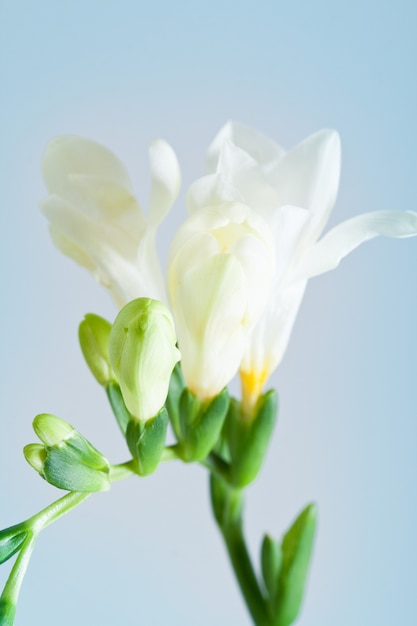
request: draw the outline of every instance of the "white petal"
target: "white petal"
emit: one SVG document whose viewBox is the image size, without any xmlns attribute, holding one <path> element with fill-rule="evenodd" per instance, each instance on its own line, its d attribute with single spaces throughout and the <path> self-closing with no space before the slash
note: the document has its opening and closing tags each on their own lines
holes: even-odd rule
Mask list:
<svg viewBox="0 0 417 626">
<path fill-rule="evenodd" d="M 363 214 L 350 219 L 338 225 L 331 230 L 317 243 L 305 253 L 295 271 L 294 279 L 302 279 L 321 274 L 337 267 L 342 259 L 362 243 L 379 235 L 395 238 L 417 236 L 417 213 L 410 211 L 377 211 Z"/>
<path fill-rule="evenodd" d="M 137 241 L 125 232 L 104 221 L 93 221 L 84 214 L 77 211 L 65 203 L 61 198 L 51 195 L 41 202 L 41 208 L 53 228 L 54 242 L 60 250 L 85 267 L 87 263 L 87 259 L 91 259 L 90 268 L 95 278 L 110 290 L 117 304 L 122 306 L 134 298 L 142 296 L 164 300 L 164 294 L 159 293 L 158 286 L 154 284 L 152 272 L 154 266 L 143 263 L 140 267 L 137 261 Z"/>
<path fill-rule="evenodd" d="M 225 202 L 238 201 L 242 201 L 241 193 L 221 174 L 212 174 L 203 177 L 195 181 L 190 187 L 187 192 L 186 201 L 187 212 L 190 214 L 197 210 L 210 206 L 215 206 Z"/>
<path fill-rule="evenodd" d="M 270 219 L 277 207 L 282 206 L 281 198 L 278 192 L 269 182 L 265 174 L 262 170 L 257 162 L 247 153 L 229 141 L 225 141 L 223 145 L 218 164 L 218 172 L 240 193 L 241 201 L 268 220 Z"/>
<path fill-rule="evenodd" d="M 180 169 L 178 161 L 174 151 L 170 145 L 162 139 L 153 141 L 149 149 L 149 154 L 152 180 L 150 201 L 149 208 L 149 224 L 154 227 L 160 224 L 170 209 L 177 197 L 180 189 L 181 179 Z"/>
<path fill-rule="evenodd" d="M 49 192 L 61 195 L 67 184 L 67 175 L 72 174 L 78 174 L 86 176 L 96 176 L 110 180 L 130 190 L 131 188 L 129 177 L 123 164 L 113 153 L 103 146 L 93 141 L 75 136 L 61 136 L 52 140 L 45 150 L 42 169 L 45 182 Z"/>
<path fill-rule="evenodd" d="M 275 288 L 277 288 L 279 283 L 292 266 L 300 237 L 308 222 L 311 217 L 311 213 L 306 209 L 294 206 L 284 205 L 276 210 L 271 217 L 269 222 L 274 239 L 276 258 L 276 271 L 274 281 Z"/>
<path fill-rule="evenodd" d="M 145 226 L 144 216 L 135 198 L 127 188 L 114 181 L 97 176 L 88 176 L 76 174 L 70 174 L 67 179 L 68 183 L 65 194 L 60 196 L 69 204 L 76 207 L 78 211 L 82 212 L 93 220 L 105 221 L 125 230 L 130 235 L 139 239 Z"/>
<path fill-rule="evenodd" d="M 51 224 L 49 229 L 51 238 L 56 247 L 66 256 L 74 260 L 76 263 L 90 271 L 94 276 L 97 271 L 97 266 L 85 250 L 84 250 L 58 230 L 55 226 Z"/>
<path fill-rule="evenodd" d="M 316 133 L 297 145 L 281 159 L 271 174 L 269 179 L 279 193 L 280 199 L 279 204 L 289 204 L 303 207 L 309 210 L 314 214 L 314 218 L 311 222 L 309 232 L 309 240 L 318 238 L 326 223 L 334 204 L 338 190 L 341 162 L 340 138 L 336 131 L 324 129 Z"/>
<path fill-rule="evenodd" d="M 175 265 L 170 270 L 169 281 L 172 307 L 182 359 L 183 372 L 189 388 L 200 397 L 211 397 L 220 392 L 236 373 L 243 353 L 246 335 L 244 327 L 241 322 L 245 314 L 247 298 L 246 281 L 239 263 L 232 255 L 223 254 L 204 259 L 201 263 L 192 265 L 186 274 L 177 273 Z"/>
<path fill-rule="evenodd" d="M 232 143 L 246 152 L 256 161 L 260 164 L 267 166 L 283 156 L 285 152 L 281 147 L 263 134 L 248 126 L 235 122 L 230 121 L 221 129 L 214 139 L 208 150 L 207 163 L 206 169 L 208 173 L 212 173 L 216 171 L 217 165 L 224 141 L 228 140 Z"/>
<path fill-rule="evenodd" d="M 244 372 L 255 372 L 266 380 L 278 366 L 281 362 L 286 350 L 306 286 L 306 281 L 300 281 L 283 291 L 271 293 L 270 300 L 265 310 L 250 336 L 240 368 Z"/>
</svg>

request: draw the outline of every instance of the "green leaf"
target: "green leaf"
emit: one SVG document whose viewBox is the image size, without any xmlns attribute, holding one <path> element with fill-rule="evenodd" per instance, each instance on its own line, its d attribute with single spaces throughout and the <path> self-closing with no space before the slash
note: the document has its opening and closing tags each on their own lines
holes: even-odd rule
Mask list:
<svg viewBox="0 0 417 626">
<path fill-rule="evenodd" d="M 128 424 L 132 417 L 126 406 L 122 395 L 121 390 L 119 385 L 115 383 L 112 383 L 106 386 L 106 390 L 109 401 L 119 426 L 124 436 L 126 435 L 127 428 Z"/>
<path fill-rule="evenodd" d="M 283 562 L 278 581 L 278 586 L 276 599 L 275 626 L 288 626 L 294 622 L 300 611 L 314 540 L 317 520 L 317 513 L 315 504 L 309 504 L 302 512 L 285 535 L 282 542 Z"/>
<path fill-rule="evenodd" d="M 283 554 L 281 545 L 268 535 L 265 535 L 262 543 L 261 552 L 261 565 L 263 578 L 270 597 L 273 603 L 278 589 L 278 582 L 283 560 Z"/>
<path fill-rule="evenodd" d="M 23 530 L 21 525 L 17 525 L 0 531 L 0 565 L 6 561 L 19 551 L 19 550 L 27 536 L 27 531 Z"/>
</svg>

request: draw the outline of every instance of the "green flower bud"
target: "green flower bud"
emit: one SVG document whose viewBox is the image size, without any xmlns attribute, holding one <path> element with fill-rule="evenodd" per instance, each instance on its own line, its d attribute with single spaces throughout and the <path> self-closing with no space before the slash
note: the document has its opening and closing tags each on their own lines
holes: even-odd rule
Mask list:
<svg viewBox="0 0 417 626">
<path fill-rule="evenodd" d="M 116 380 L 110 362 L 108 348 L 111 325 L 106 319 L 94 314 L 87 314 L 79 327 L 79 342 L 85 359 L 92 373 L 96 379 L 101 385 L 105 386 Z"/>
<path fill-rule="evenodd" d="M 110 466 L 106 458 L 88 441 L 70 425 L 56 416 L 45 414 L 41 414 L 36 417 L 33 424 L 36 433 L 44 444 L 30 444 L 24 447 L 24 455 L 29 464 L 48 482 L 56 487 L 70 491 L 93 492 L 106 490 L 110 488 L 109 472 Z"/>
<path fill-rule="evenodd" d="M 167 396 L 170 379 L 173 368 L 180 359 L 180 353 L 176 346 L 176 338 L 173 320 L 169 311 L 161 302 L 147 298 L 140 298 L 131 302 L 122 309 L 116 318 L 110 334 L 109 347 L 110 361 L 119 383 L 126 406 L 132 415 L 140 421 L 145 421 L 156 416 L 164 405 Z"/>
<path fill-rule="evenodd" d="M 43 443 L 48 446 L 59 444 L 72 437 L 76 432 L 74 428 L 62 419 L 50 414 L 40 414 L 33 420 L 33 427 L 36 434 Z"/>
<path fill-rule="evenodd" d="M 32 468 L 39 473 L 42 474 L 47 454 L 46 450 L 44 446 L 40 444 L 29 444 L 24 447 L 23 452 L 26 460 Z"/>
</svg>

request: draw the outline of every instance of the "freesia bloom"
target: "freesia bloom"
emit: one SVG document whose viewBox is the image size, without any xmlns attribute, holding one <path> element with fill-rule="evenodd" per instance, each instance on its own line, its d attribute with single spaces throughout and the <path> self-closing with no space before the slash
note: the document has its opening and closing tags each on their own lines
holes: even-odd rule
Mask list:
<svg viewBox="0 0 417 626">
<path fill-rule="evenodd" d="M 128 174 L 118 159 L 107 149 L 89 140 L 63 136 L 49 143 L 44 157 L 43 170 L 49 194 L 40 206 L 48 219 L 53 240 L 60 250 L 91 271 L 95 277 L 108 288 L 119 307 L 138 297 L 152 298 L 166 302 L 165 286 L 155 247 L 155 234 L 157 227 L 169 210 L 179 191 L 180 175 L 177 159 L 170 146 L 161 140 L 151 143 L 150 154 L 152 185 L 149 215 L 145 217 L 132 193 Z M 273 273 L 274 257 L 271 235 L 263 218 L 244 205 L 237 203 L 226 203 L 212 208 L 205 206 L 198 216 L 188 219 L 178 231 L 171 250 L 169 268 L 169 288 L 186 381 L 192 391 L 204 398 L 215 396 L 227 384 L 237 371 L 249 333 L 265 306 Z"/>
<path fill-rule="evenodd" d="M 265 221 L 253 211 L 241 203 L 226 203 L 205 207 L 195 213 L 185 221 L 176 234 L 170 250 L 168 265 L 168 285 L 182 359 L 182 367 L 187 385 L 198 397 L 209 398 L 219 393 L 237 372 L 248 336 L 263 311 L 269 294 L 274 268 L 274 254 L 272 238 Z"/>
<path fill-rule="evenodd" d="M 109 289 L 119 308 L 137 296 L 145 296 L 166 301 L 164 281 L 155 247 L 155 236 L 157 228 L 170 209 L 179 192 L 180 184 L 180 172 L 177 159 L 172 149 L 165 141 L 157 140 L 152 143 L 149 150 L 152 184 L 148 216 L 145 216 L 133 194 L 129 177 L 123 165 L 116 156 L 104 147 L 90 140 L 72 136 L 63 136 L 55 139 L 47 146 L 43 163 L 43 174 L 49 194 L 41 203 L 41 208 L 50 223 L 50 232 L 55 245 L 65 254 L 92 272 L 96 279 Z"/>
<path fill-rule="evenodd" d="M 323 130 L 309 137 L 287 153 L 279 146 L 258 132 L 240 124 L 228 123 L 219 132 L 208 151 L 208 175 L 196 181 L 190 188 L 187 199 L 187 208 L 192 215 L 208 204 L 215 206 L 227 201 L 243 202 L 261 215 L 268 223 L 275 239 L 276 270 L 268 304 L 250 338 L 240 366 L 244 403 L 253 404 L 260 393 L 265 382 L 282 360 L 305 289 L 308 278 L 337 267 L 341 259 L 363 242 L 376 236 L 403 237 L 417 235 L 417 212 L 380 211 L 357 216 L 335 227 L 320 239 L 336 199 L 340 172 L 340 139 L 335 130 Z"/>
</svg>

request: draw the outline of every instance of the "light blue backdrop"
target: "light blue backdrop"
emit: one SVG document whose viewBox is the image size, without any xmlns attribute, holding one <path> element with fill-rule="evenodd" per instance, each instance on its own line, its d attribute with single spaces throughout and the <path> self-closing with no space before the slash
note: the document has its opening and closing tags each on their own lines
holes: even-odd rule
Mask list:
<svg viewBox="0 0 417 626">
<path fill-rule="evenodd" d="M 30 423 L 36 412 L 51 411 L 73 423 L 115 462 L 125 460 L 124 446 L 101 393 L 82 361 L 76 338 L 78 324 L 87 310 L 113 318 L 115 311 L 106 293 L 83 271 L 55 252 L 36 204 L 45 193 L 40 174 L 41 154 L 50 137 L 73 132 L 100 141 L 116 152 L 127 165 L 144 204 L 148 193 L 147 145 L 158 135 L 173 143 L 183 167 L 184 188 L 203 171 L 204 150 L 219 127 L 230 117 L 257 127 L 287 147 L 322 127 L 337 127 L 342 137 L 343 167 L 340 193 L 332 224 L 361 212 L 380 209 L 416 209 L 416 5 L 410 1 L 290 2 L 188 2 L 80 1 L 0 1 L 1 169 L 1 411 L 0 468 L 1 494 L 0 527 L 15 523 L 49 503 L 57 494 L 24 463 L 20 448 L 34 439 Z M 254 554 L 264 530 L 279 536 L 306 502 L 317 500 L 320 513 L 319 533 L 300 626 L 408 626 L 417 623 L 416 586 L 416 469 L 417 240 L 380 240 L 365 245 L 333 272 L 310 282 L 285 361 L 274 379 L 281 396 L 280 422 L 261 477 L 249 491 L 246 525 Z M 249 625 L 216 529 L 210 517 L 205 473 L 200 468 L 169 464 L 147 480 L 117 484 L 109 494 L 98 495 L 42 535 L 24 583 L 16 624 L 73 625 Z M 174 229 L 185 215 L 180 201 L 159 237 L 164 256 Z M 2 566 L 0 582 L 4 582 L 8 566 Z"/>
</svg>

